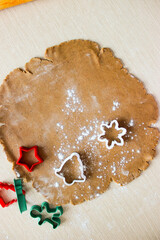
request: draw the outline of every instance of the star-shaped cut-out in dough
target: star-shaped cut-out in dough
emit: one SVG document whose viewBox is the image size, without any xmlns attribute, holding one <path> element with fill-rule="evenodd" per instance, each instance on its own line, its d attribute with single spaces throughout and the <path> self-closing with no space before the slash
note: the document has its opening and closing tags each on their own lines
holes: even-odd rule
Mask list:
<svg viewBox="0 0 160 240">
<path fill-rule="evenodd" d="M 34 146 L 30 148 L 25 147 L 21 147 L 19 148 L 20 154 L 19 158 L 16 163 L 17 164 L 23 166 L 30 172 L 32 172 L 33 168 L 37 165 L 43 162 L 43 161 L 38 154 L 38 147 L 36 146 Z M 29 153 L 32 151 L 33 149 L 34 151 L 34 155 L 36 160 L 39 160 L 33 163 L 27 162 L 24 158 L 24 154 Z"/>
<path fill-rule="evenodd" d="M 107 124 L 101 124 L 101 126 L 100 127 L 103 133 L 104 134 L 101 134 L 98 138 L 98 140 L 102 142 L 106 142 L 106 146 L 108 149 L 112 149 L 114 146 L 115 145 L 122 146 L 124 145 L 124 141 L 122 137 L 123 136 L 127 133 L 126 129 L 122 127 L 120 128 L 119 129 L 119 125 L 117 121 L 118 120 L 114 120 L 109 123 L 111 124 L 105 123 Z M 112 129 L 113 129 L 113 125 L 115 125 L 114 130 L 115 130 L 119 133 L 118 134 L 116 139 L 111 139 L 107 138 L 107 130 Z"/>
</svg>

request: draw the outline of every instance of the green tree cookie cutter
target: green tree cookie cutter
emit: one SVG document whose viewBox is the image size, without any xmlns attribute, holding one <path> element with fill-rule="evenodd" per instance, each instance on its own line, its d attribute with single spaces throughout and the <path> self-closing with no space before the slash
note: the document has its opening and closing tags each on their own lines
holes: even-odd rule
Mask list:
<svg viewBox="0 0 160 240">
<path fill-rule="evenodd" d="M 48 202 L 44 202 L 40 205 L 42 206 L 37 205 L 33 205 L 30 210 L 30 216 L 33 218 L 37 218 L 39 219 L 38 224 L 41 225 L 46 222 L 50 223 L 53 227 L 53 229 L 55 229 L 60 225 L 61 221 L 59 217 L 63 214 L 63 210 L 62 206 L 58 206 L 55 208 L 50 208 Z M 42 216 L 41 212 L 42 213 L 44 208 L 46 209 L 47 213 L 53 213 L 52 217 L 50 218 L 46 218 L 43 220 L 42 221 Z M 35 214 L 35 211 L 39 212 L 41 214 Z"/>
</svg>

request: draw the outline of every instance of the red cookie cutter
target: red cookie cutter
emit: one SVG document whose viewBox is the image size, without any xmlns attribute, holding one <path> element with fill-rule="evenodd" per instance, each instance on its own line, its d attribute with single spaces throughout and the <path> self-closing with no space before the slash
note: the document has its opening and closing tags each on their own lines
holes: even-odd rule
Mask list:
<svg viewBox="0 0 160 240">
<path fill-rule="evenodd" d="M 19 148 L 20 152 L 20 156 L 16 163 L 17 164 L 23 166 L 30 172 L 32 172 L 33 168 L 37 165 L 43 162 L 43 160 L 39 157 L 38 152 L 38 147 L 36 146 L 34 146 L 30 148 L 25 147 L 21 147 Z M 29 167 L 26 163 L 22 163 L 20 162 L 23 156 L 23 152 L 28 152 L 34 149 L 34 152 L 35 158 L 39 161 L 31 165 L 33 166 Z"/>
<path fill-rule="evenodd" d="M 0 182 L 0 189 L 10 190 L 14 192 L 15 192 L 15 189 L 13 184 L 9 184 Z M 17 202 L 17 199 L 13 199 L 10 201 L 6 203 L 3 198 L 3 196 L 0 196 L 0 204 L 3 208 L 6 207 L 7 207 L 15 202 Z M 23 194 L 25 194 L 25 192 L 23 189 Z"/>
</svg>

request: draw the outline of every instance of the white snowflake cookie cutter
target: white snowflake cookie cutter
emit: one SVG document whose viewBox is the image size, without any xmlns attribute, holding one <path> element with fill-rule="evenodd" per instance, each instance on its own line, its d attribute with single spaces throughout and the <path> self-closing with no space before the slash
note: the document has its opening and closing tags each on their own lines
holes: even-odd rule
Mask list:
<svg viewBox="0 0 160 240">
<path fill-rule="evenodd" d="M 75 152 L 73 153 L 68 157 L 64 160 L 60 167 L 61 168 L 55 169 L 55 175 L 63 179 L 64 183 L 69 186 L 70 186 L 77 182 L 82 183 L 80 182 L 85 182 L 86 178 L 86 176 L 84 174 L 84 170 L 82 162 L 79 154 Z M 72 159 L 75 155 L 79 163 L 79 168 L 81 172 L 81 179 L 75 179 L 70 183 L 66 182 L 66 178 L 62 175 L 58 174 L 60 172 L 67 161 Z"/>
<path fill-rule="evenodd" d="M 109 123 L 111 124 L 105 123 L 107 124 L 102 123 L 100 127 L 101 131 L 102 129 L 103 134 L 99 135 L 98 139 L 100 142 L 104 142 L 105 140 L 107 149 L 109 149 L 109 150 L 113 148 L 114 146 L 115 145 L 122 146 L 124 145 L 124 141 L 122 137 L 123 136 L 126 134 L 127 130 L 124 128 L 123 127 L 119 128 L 119 125 L 117 120 L 114 120 Z M 102 138 L 102 136 L 105 136 L 106 130 L 105 132 L 104 127 L 109 128 L 107 129 L 112 128 L 112 125 L 115 124 L 115 128 L 117 131 L 121 130 L 119 131 L 123 131 L 122 132 L 118 134 L 118 140 L 119 138 L 120 142 L 118 142 L 115 140 L 112 141 L 110 146 L 109 144 L 108 146 L 109 140 L 106 138 Z"/>
</svg>

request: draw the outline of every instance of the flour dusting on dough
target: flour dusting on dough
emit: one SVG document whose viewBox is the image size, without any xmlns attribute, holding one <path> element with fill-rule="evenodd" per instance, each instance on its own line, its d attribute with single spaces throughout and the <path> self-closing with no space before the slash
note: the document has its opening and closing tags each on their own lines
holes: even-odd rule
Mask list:
<svg viewBox="0 0 160 240">
<path fill-rule="evenodd" d="M 113 101 L 113 104 L 112 111 L 114 111 L 119 108 L 120 104 L 118 101 Z"/>
<path fill-rule="evenodd" d="M 64 112 L 68 115 L 71 113 L 69 112 L 74 112 L 78 111 L 79 112 L 83 112 L 84 109 L 78 96 L 77 95 L 76 90 L 72 88 L 73 89 L 67 89 L 67 96 L 65 106 L 65 108 L 61 110 Z"/>
</svg>

